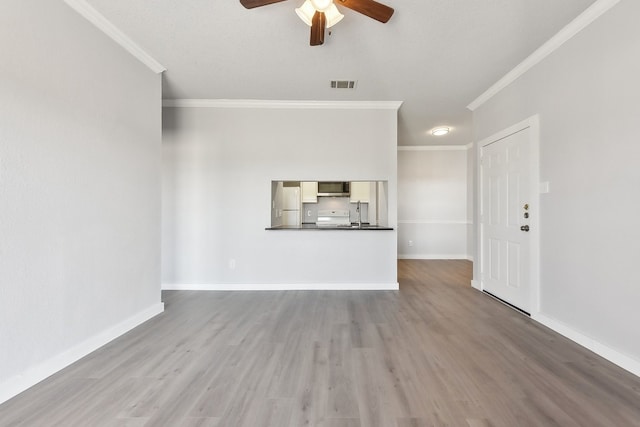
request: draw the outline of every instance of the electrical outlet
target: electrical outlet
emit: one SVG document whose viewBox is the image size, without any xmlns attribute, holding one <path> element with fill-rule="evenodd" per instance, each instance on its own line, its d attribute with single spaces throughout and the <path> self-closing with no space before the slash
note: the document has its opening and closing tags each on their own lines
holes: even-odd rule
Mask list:
<svg viewBox="0 0 640 427">
<path fill-rule="evenodd" d="M 408 242 L 408 246 L 411 247 L 413 247 L 413 240 L 409 240 Z"/>
</svg>

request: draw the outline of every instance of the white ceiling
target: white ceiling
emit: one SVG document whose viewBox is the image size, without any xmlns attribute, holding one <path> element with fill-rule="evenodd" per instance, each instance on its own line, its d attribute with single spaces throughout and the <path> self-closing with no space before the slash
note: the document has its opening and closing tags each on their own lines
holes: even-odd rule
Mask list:
<svg viewBox="0 0 640 427">
<path fill-rule="evenodd" d="M 382 1 L 395 9 L 395 14 L 386 25 L 338 5 L 345 17 L 326 37 L 324 46 L 309 47 L 309 28 L 293 12 L 304 0 L 290 0 L 251 10 L 244 9 L 237 0 L 86 0 L 97 10 L 167 68 L 164 78 L 163 97 L 167 99 L 182 98 L 225 99 L 405 101 L 399 112 L 399 145 L 467 144 L 471 142 L 471 114 L 466 106 L 568 23 L 592 4 L 595 0 L 386 0 Z M 359 81 L 356 90 L 331 90 L 328 85 L 331 79 L 350 79 Z M 438 125 L 449 125 L 453 130 L 448 136 L 437 138 L 429 134 L 429 130 Z"/>
</svg>

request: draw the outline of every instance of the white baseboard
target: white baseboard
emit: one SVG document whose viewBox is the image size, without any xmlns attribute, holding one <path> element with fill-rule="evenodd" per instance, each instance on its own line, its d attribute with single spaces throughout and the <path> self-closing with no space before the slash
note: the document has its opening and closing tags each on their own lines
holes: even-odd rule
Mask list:
<svg viewBox="0 0 640 427">
<path fill-rule="evenodd" d="M 473 260 L 466 254 L 398 254 L 397 259 L 406 259 L 429 260 Z"/>
<path fill-rule="evenodd" d="M 471 280 L 471 286 L 475 289 L 479 291 L 483 291 L 482 290 L 481 282 L 477 280 Z"/>
<path fill-rule="evenodd" d="M 30 368 L 20 374 L 15 376 L 0 384 L 0 404 L 8 400 L 59 371 L 132 329 L 164 311 L 164 303 L 158 303 L 138 313 L 102 332 L 53 357 L 48 360 Z"/>
<path fill-rule="evenodd" d="M 546 326 L 558 333 L 573 341 L 635 375 L 640 377 L 640 361 L 624 354 L 602 343 L 579 332 L 567 325 L 543 314 L 539 313 L 531 316 L 533 319 Z"/>
<path fill-rule="evenodd" d="M 162 290 L 183 290 L 206 291 L 272 291 L 295 290 L 398 290 L 400 285 L 397 282 L 393 283 L 296 283 L 274 284 L 248 284 L 244 283 L 230 284 L 162 284 Z"/>
</svg>

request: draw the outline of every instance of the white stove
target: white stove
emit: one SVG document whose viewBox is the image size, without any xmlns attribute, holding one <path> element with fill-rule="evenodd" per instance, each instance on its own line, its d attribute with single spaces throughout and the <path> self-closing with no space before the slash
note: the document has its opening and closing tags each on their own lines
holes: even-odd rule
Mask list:
<svg viewBox="0 0 640 427">
<path fill-rule="evenodd" d="M 319 210 L 316 225 L 319 227 L 329 227 L 350 226 L 351 224 L 349 214 L 349 210 Z"/>
</svg>

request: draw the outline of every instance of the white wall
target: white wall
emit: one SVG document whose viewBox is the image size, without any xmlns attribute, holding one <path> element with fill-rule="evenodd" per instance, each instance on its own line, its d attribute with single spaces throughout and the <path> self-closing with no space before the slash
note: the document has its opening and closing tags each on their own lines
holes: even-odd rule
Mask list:
<svg viewBox="0 0 640 427">
<path fill-rule="evenodd" d="M 398 156 L 398 257 L 416 259 L 465 259 L 469 257 L 467 245 L 469 224 L 467 203 L 468 185 L 468 149 L 462 145 L 454 147 L 399 147 Z"/>
<path fill-rule="evenodd" d="M 540 180 L 550 182 L 550 194 L 541 194 L 541 313 L 551 325 L 592 344 L 603 353 L 610 351 L 640 370 L 640 311 L 638 307 L 640 292 L 637 265 L 640 254 L 640 229 L 635 218 L 640 209 L 640 129 L 637 124 L 640 113 L 640 25 L 640 1 L 622 0 L 619 4 L 477 110 L 474 114 L 475 138 L 480 140 L 535 114 L 540 114 Z"/>
<path fill-rule="evenodd" d="M 389 180 L 389 225 L 396 227 L 396 184 L 397 109 L 300 108 L 164 108 L 163 123 L 163 218 L 162 279 L 164 288 L 244 289 L 331 287 L 383 287 L 397 284 L 396 251 L 396 231 L 265 231 L 271 225 L 270 202 L 272 180 Z"/>
<path fill-rule="evenodd" d="M 0 4 L 0 211 L 0 403 L 161 309 L 159 272 L 160 186 L 160 79 L 61 1 L 3 0 Z"/>
</svg>

